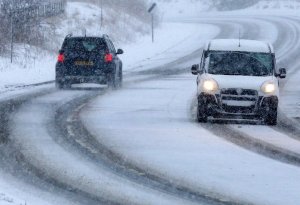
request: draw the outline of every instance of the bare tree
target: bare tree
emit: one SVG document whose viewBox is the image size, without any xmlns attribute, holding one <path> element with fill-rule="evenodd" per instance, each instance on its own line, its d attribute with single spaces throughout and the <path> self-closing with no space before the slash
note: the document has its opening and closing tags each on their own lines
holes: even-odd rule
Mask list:
<svg viewBox="0 0 300 205">
<path fill-rule="evenodd" d="M 65 1 L 63 0 L 58 0 L 54 2 L 49 0 L 45 1 L 35 0 L 2 0 L 0 3 L 0 33 L 2 37 L 0 41 L 0 52 L 5 51 L 8 43 L 12 40 L 14 42 L 25 43 L 33 45 L 37 45 L 42 43 L 42 34 L 40 30 L 42 20 L 50 16 L 59 14 L 64 11 Z"/>
</svg>

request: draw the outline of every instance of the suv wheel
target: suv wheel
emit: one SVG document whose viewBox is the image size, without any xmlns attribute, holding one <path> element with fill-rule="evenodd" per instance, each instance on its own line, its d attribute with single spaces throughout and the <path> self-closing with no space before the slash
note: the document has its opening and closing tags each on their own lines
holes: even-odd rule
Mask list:
<svg viewBox="0 0 300 205">
<path fill-rule="evenodd" d="M 268 125 L 273 126 L 277 125 L 277 108 L 271 108 L 268 112 L 265 118 L 265 123 Z"/>
<path fill-rule="evenodd" d="M 206 104 L 205 103 L 200 101 L 201 100 L 198 100 L 197 113 L 197 121 L 200 123 L 206 123 L 208 119 L 207 112 Z"/>
<path fill-rule="evenodd" d="M 63 89 L 64 88 L 64 84 L 60 81 L 56 80 L 55 85 L 57 89 Z"/>
<path fill-rule="evenodd" d="M 109 88 L 116 89 L 117 88 L 117 84 L 116 79 L 114 74 L 110 74 L 112 75 L 109 75 L 107 84 Z"/>
<path fill-rule="evenodd" d="M 69 82 L 56 80 L 55 84 L 57 89 L 70 89 L 72 84 Z"/>
<path fill-rule="evenodd" d="M 121 88 L 122 87 L 123 79 L 122 71 L 120 71 L 118 79 L 118 87 Z"/>
</svg>

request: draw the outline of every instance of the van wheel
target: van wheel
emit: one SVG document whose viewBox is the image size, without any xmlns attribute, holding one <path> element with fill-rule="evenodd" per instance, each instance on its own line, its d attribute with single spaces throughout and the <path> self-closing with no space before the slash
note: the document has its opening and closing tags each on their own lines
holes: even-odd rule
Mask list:
<svg viewBox="0 0 300 205">
<path fill-rule="evenodd" d="M 206 104 L 205 106 L 204 102 L 198 101 L 197 112 L 197 121 L 200 123 L 206 123 L 208 120 L 207 111 Z"/>
<path fill-rule="evenodd" d="M 265 118 L 265 123 L 270 126 L 274 126 L 277 125 L 277 108 L 272 108 L 272 110 L 271 108 Z"/>
</svg>

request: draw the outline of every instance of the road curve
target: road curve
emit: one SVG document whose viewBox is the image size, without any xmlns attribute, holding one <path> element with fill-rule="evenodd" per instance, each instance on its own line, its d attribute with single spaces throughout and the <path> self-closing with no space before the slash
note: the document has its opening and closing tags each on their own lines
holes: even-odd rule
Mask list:
<svg viewBox="0 0 300 205">
<path fill-rule="evenodd" d="M 287 60 L 283 57 L 291 56 L 295 55 L 295 51 L 298 49 L 295 43 L 299 41 L 294 41 L 298 35 L 296 27 L 294 23 L 290 23 L 286 25 L 286 22 L 282 22 L 283 17 L 280 21 L 280 18 L 275 18 L 276 20 L 270 18 L 262 17 L 259 19 L 264 19 L 264 21 L 268 21 L 273 23 L 280 28 L 286 28 L 284 29 L 280 29 L 278 40 L 274 43 L 277 48 L 279 53 L 280 61 Z M 272 158 L 289 163 L 297 164 L 299 160 L 298 156 L 293 153 L 287 151 L 283 149 L 275 149 L 277 148 L 266 143 L 261 142 L 257 143 L 251 143 L 258 146 L 256 147 L 260 154 L 267 155 L 266 152 L 271 156 L 271 153 L 279 155 Z M 143 74 L 154 73 L 153 69 L 152 71 L 140 72 Z M 232 128 L 228 135 L 232 134 L 234 132 L 238 132 Z M 226 126 L 221 126 L 220 130 L 224 129 L 226 131 L 228 130 Z M 167 75 L 173 73 L 163 72 L 162 75 L 169 76 Z M 249 135 L 239 133 L 241 136 L 246 137 Z M 291 37 L 291 41 L 286 41 L 287 37 Z M 294 31 L 291 36 L 290 30 Z M 172 74 L 177 74 L 181 72 L 177 72 Z M 240 146 L 242 144 L 234 143 Z M 222 135 L 222 133 L 218 133 L 218 135 Z M 268 149 L 265 149 L 266 144 Z M 239 21 L 243 21 L 240 18 Z M 205 128 L 209 130 L 211 128 Z M 252 139 L 250 137 L 246 139 Z M 286 159 L 282 159 L 283 156 Z M 228 22 L 227 18 L 225 21 Z M 252 26 L 252 28 L 256 26 Z M 257 31 L 256 34 L 257 36 Z M 247 34 L 250 35 L 252 34 Z M 290 133 L 285 133 L 288 134 Z"/>
<path fill-rule="evenodd" d="M 84 91 L 80 94 L 62 104 L 58 102 L 50 103 L 43 102 L 43 104 L 51 107 L 50 112 L 46 111 L 45 112 L 53 123 L 47 127 L 47 131 L 50 135 L 51 139 L 67 152 L 75 155 L 79 155 L 86 160 L 93 162 L 93 166 L 98 169 L 100 167 L 123 180 L 128 181 L 141 189 L 152 190 L 153 193 L 162 193 L 162 195 L 167 195 L 168 200 L 172 201 L 181 199 L 186 203 L 209 204 L 247 204 L 249 203 L 221 193 L 215 193 L 206 190 L 200 191 L 196 191 L 186 186 L 182 186 L 173 182 L 167 178 L 163 178 L 146 170 L 139 166 L 128 162 L 121 156 L 97 141 L 92 134 L 85 129 L 78 117 L 80 109 L 85 103 L 95 96 L 99 95 L 99 92 L 88 91 Z M 24 150 L 19 150 L 19 142 L 16 137 L 20 136 L 22 130 L 13 128 L 21 122 L 16 123 L 16 115 L 34 102 L 36 106 L 40 101 L 30 96 L 24 99 L 20 99 L 2 103 L 2 119 L 7 119 L 5 124 L 1 128 L 1 135 L 11 137 L 4 140 L 7 145 L 7 150 L 2 150 L 3 154 L 2 163 L 12 170 L 16 169 L 21 170 L 16 175 L 22 176 L 28 179 L 28 174 L 34 182 L 32 183 L 44 188 L 51 187 L 57 190 L 56 193 L 66 197 L 80 204 L 125 204 L 127 200 L 115 193 L 105 194 L 99 194 L 97 187 L 93 187 L 86 190 L 84 184 L 78 187 L 74 182 L 67 181 L 61 176 L 50 174 L 42 167 L 38 164 L 33 164 L 31 158 L 24 154 Z M 233 17 L 228 17 L 227 21 L 218 19 L 200 20 L 212 23 L 221 27 L 223 32 L 219 37 L 231 37 L 235 36 L 236 30 L 231 30 L 240 24 L 245 30 L 245 35 L 254 36 L 259 36 L 260 33 L 253 21 L 246 18 L 237 20 Z M 156 68 L 146 71 L 131 73 L 133 75 L 151 75 L 142 81 L 149 80 L 159 77 L 161 78 L 181 73 L 186 72 L 186 68 L 177 65 L 180 63 L 187 62 L 194 58 L 199 58 L 200 49 L 193 53 L 174 62 L 168 64 L 162 67 Z M 292 40 L 286 41 L 287 37 L 287 30 L 295 29 L 293 40 L 299 35 L 293 19 L 290 24 L 286 25 L 279 19 L 273 23 L 285 28 L 280 34 L 281 36 L 275 45 L 280 49 L 282 47 L 282 61 L 287 61 L 285 56 L 295 56 L 297 48 Z M 144 204 L 139 200 L 129 201 L 128 204 Z M 8 106 L 15 111 L 13 115 L 6 111 Z M 49 98 L 43 94 L 39 94 L 37 99 Z M 11 157 L 17 159 L 15 163 L 11 163 Z M 285 133 L 290 133 L 290 130 L 280 129 Z M 261 18 L 260 21 L 271 21 L 273 20 Z M 18 130 L 18 133 L 11 133 L 11 130 Z M 291 66 L 297 64 L 297 62 L 292 62 Z M 56 91 L 49 95 L 57 95 Z M 222 128 L 229 128 L 226 125 Z M 56 100 L 61 99 L 56 96 Z M 233 128 L 231 132 L 236 132 Z M 71 145 L 67 146 L 69 141 Z M 26 131 L 23 126 L 23 131 Z"/>
</svg>

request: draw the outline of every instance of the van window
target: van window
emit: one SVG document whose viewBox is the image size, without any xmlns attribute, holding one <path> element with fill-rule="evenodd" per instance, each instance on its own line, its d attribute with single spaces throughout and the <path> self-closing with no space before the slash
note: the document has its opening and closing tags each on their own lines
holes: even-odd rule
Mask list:
<svg viewBox="0 0 300 205">
<path fill-rule="evenodd" d="M 273 55 L 269 53 L 260 53 L 238 52 L 231 52 L 225 51 L 216 52 L 218 51 L 209 53 L 209 58 L 208 73 L 212 74 L 221 75 L 231 75 L 254 76 L 268 76 L 273 74 L 274 61 L 273 60 Z"/>
</svg>

